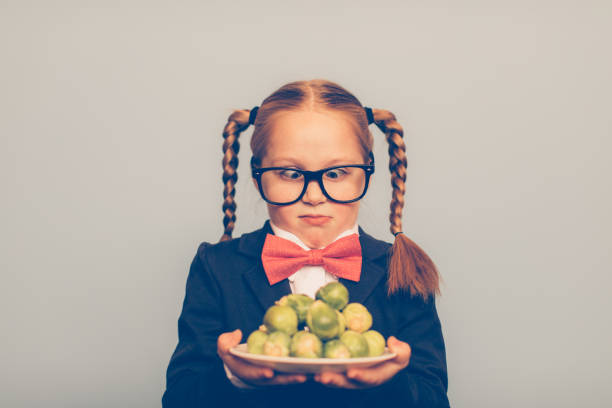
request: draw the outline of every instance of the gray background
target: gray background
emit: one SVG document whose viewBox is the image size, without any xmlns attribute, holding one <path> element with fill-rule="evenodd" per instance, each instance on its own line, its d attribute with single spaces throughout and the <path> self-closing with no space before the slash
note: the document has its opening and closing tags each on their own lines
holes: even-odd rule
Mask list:
<svg viewBox="0 0 612 408">
<path fill-rule="evenodd" d="M 328 78 L 355 92 L 364 105 L 392 110 L 404 128 L 409 160 L 404 229 L 436 261 L 444 281 L 438 304 L 447 346 L 450 400 L 454 407 L 602 407 L 612 398 L 609 382 L 611 332 L 611 163 L 612 59 L 610 55 L 612 5 L 605 1 L 311 1 L 306 2 L 258 1 L 129 1 L 0 1 L 0 86 L 1 268 L 0 407 L 159 407 L 167 364 L 177 341 L 176 325 L 189 266 L 200 241 L 216 241 L 221 235 L 221 131 L 232 109 L 251 108 L 284 83 L 299 79 Z M 370 234 L 390 241 L 387 218 L 390 193 L 384 136 L 373 126 L 379 167 L 371 190 L 363 203 L 359 222 Z M 267 216 L 265 206 L 250 184 L 248 170 L 250 130 L 244 134 L 238 190 L 238 234 L 260 227 Z"/>
</svg>

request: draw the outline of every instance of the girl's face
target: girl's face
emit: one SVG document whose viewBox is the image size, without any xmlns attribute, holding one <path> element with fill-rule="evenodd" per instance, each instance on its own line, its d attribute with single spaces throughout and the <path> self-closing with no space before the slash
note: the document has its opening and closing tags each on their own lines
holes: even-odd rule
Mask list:
<svg viewBox="0 0 612 408">
<path fill-rule="evenodd" d="M 312 171 L 343 164 L 365 164 L 361 146 L 348 118 L 342 113 L 326 110 L 322 112 L 304 111 L 289 111 L 276 114 L 273 119 L 265 155 L 261 161 L 261 167 L 271 167 L 275 166 L 295 168 Z M 319 248 L 328 245 L 341 233 L 356 224 L 360 201 L 345 204 L 333 202 L 325 197 L 316 181 L 311 181 L 302 199 L 291 205 L 279 206 L 268 204 L 269 219 L 276 225 L 296 235 L 310 248 Z"/>
</svg>

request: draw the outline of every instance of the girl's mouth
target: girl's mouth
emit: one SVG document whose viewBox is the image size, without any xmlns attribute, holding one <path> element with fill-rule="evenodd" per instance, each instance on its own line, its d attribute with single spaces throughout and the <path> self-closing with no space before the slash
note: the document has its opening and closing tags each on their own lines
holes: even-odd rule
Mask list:
<svg viewBox="0 0 612 408">
<path fill-rule="evenodd" d="M 305 215 L 298 218 L 300 218 L 305 222 L 311 225 L 322 225 L 330 221 L 332 217 L 320 215 Z"/>
</svg>

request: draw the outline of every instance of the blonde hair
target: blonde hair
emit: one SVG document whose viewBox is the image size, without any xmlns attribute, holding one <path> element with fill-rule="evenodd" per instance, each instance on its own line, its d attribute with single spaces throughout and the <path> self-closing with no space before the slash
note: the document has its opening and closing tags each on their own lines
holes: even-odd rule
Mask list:
<svg viewBox="0 0 612 408">
<path fill-rule="evenodd" d="M 372 109 L 375 125 L 386 135 L 389 155 L 389 169 L 391 173 L 392 197 L 390 208 L 390 232 L 396 236 L 389 255 L 388 293 L 392 294 L 400 290 L 409 290 L 412 295 L 419 295 L 427 299 L 430 295 L 439 294 L 439 276 L 436 266 L 426 253 L 403 233 L 401 220 L 404 199 L 407 162 L 402 128 L 391 111 L 380 109 Z M 274 92 L 264 100 L 257 110 L 251 142 L 251 147 L 255 163 L 259 163 L 265 155 L 268 137 L 276 112 L 310 109 L 333 110 L 342 112 L 350 118 L 366 159 L 372 150 L 373 140 L 363 106 L 355 96 L 339 85 L 330 81 L 319 79 L 305 81 L 297 81 L 286 84 Z M 237 179 L 238 154 L 240 146 L 238 140 L 240 133 L 249 127 L 250 110 L 235 110 L 229 117 L 223 131 L 223 175 L 224 191 L 223 214 L 224 233 L 220 241 L 230 240 L 236 219 L 235 186 Z"/>
</svg>

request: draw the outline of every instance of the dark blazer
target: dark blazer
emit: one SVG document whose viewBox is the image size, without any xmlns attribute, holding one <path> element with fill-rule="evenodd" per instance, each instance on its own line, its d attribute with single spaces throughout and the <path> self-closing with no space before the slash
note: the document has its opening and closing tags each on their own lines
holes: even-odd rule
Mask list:
<svg viewBox="0 0 612 408">
<path fill-rule="evenodd" d="M 410 344 L 412 353 L 409 365 L 390 380 L 380 386 L 364 390 L 337 389 L 324 386 L 312 380 L 296 385 L 265 387 L 254 390 L 237 389 L 228 379 L 216 349 L 217 337 L 222 333 L 241 328 L 243 335 L 242 341 L 261 324 L 266 309 L 282 296 L 292 292 L 287 279 L 270 286 L 266 278 L 260 258 L 266 234 L 274 234 L 267 220 L 262 228 L 232 240 L 213 244 L 201 243 L 189 271 L 183 308 L 178 321 L 178 344 L 167 368 L 167 386 L 161 402 L 164 408 L 213 407 L 217 406 L 274 407 L 292 408 L 299 407 L 372 407 L 381 403 L 396 407 L 448 407 L 445 347 L 439 319 L 433 298 L 426 302 L 422 298 L 403 293 L 387 296 L 386 288 L 388 243 L 375 239 L 359 228 L 363 256 L 361 278 L 359 282 L 340 280 L 349 290 L 349 301 L 363 303 L 373 315 L 373 328 L 386 338 L 391 335 Z"/>
</svg>

